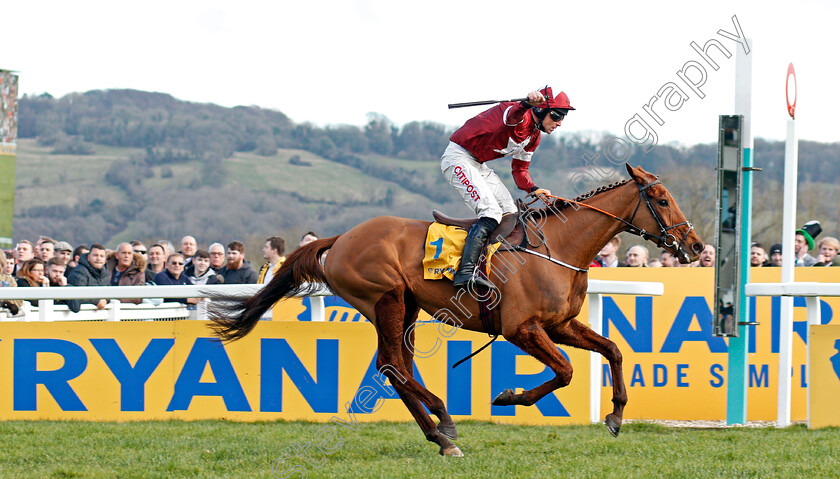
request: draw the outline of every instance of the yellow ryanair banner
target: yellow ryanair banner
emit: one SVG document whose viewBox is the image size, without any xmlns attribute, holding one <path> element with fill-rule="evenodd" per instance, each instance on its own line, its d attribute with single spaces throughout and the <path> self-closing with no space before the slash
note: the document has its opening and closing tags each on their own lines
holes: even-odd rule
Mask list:
<svg viewBox="0 0 840 479">
<path fill-rule="evenodd" d="M 597 268 L 591 270 L 591 279 L 659 281 L 665 284 L 665 295 L 660 297 L 617 296 L 604 298 L 602 332 L 617 344 L 623 355 L 624 373 L 629 399 L 625 414 L 628 419 L 720 420 L 726 418 L 726 399 L 728 344 L 726 339 L 712 336 L 713 268 Z M 759 325 L 749 326 L 747 420 L 775 420 L 777 416 L 778 364 L 780 319 L 780 297 L 747 298 L 752 308 L 750 319 Z M 792 393 L 791 420 L 806 420 L 807 375 L 806 370 L 807 323 L 805 298 L 794 298 Z M 832 267 L 796 268 L 795 279 L 801 282 L 837 282 L 839 270 Z M 840 298 L 821 298 L 822 324 L 840 324 L 833 311 L 840 309 Z M 780 282 L 780 268 L 752 268 L 750 282 Z M 611 391 L 606 361 L 601 361 L 604 374 L 601 398 L 603 411 L 610 406 Z"/>
<path fill-rule="evenodd" d="M 212 339 L 204 321 L 178 321 L 174 322 L 74 323 L 0 323 L 0 388 L 11 393 L 0 396 L 0 420 L 51 419 L 104 420 L 108 421 L 221 418 L 246 421 L 283 419 L 344 422 L 409 421 L 413 419 L 376 364 L 376 333 L 370 324 L 263 322 L 245 339 L 224 346 Z M 523 424 L 580 424 L 588 422 L 588 380 L 585 370 L 568 387 L 546 397 L 531 407 L 490 405 L 494 396 L 506 388 L 531 388 L 553 377 L 553 372 L 511 344 L 499 340 L 482 353 L 453 369 L 451 365 L 486 343 L 487 335 L 439 327 L 439 323 L 423 323 L 417 327 L 415 378 L 444 400 L 455 419 L 476 419 Z M 587 365 L 587 355 L 583 351 L 563 350 L 574 364 Z"/>
<path fill-rule="evenodd" d="M 809 397 L 809 406 L 810 412 L 809 427 L 816 428 L 832 426 L 840 426 L 840 409 L 838 409 L 838 398 L 840 398 L 840 324 L 826 325 L 812 326 L 810 330 L 810 338 L 811 344 L 809 358 L 809 362 L 811 369 L 811 387 Z"/>
<path fill-rule="evenodd" d="M 712 336 L 713 268 L 592 268 L 589 275 L 591 279 L 664 282 L 666 295 L 660 297 L 606 296 L 603 302 L 604 313 L 602 331 L 619 346 L 624 358 L 624 374 L 629 396 L 625 417 L 631 419 L 720 420 L 726 417 L 726 392 L 728 357 L 728 343 L 726 339 Z M 775 420 L 777 404 L 780 298 L 747 298 L 751 307 L 751 320 L 760 324 L 749 327 L 748 401 L 747 416 L 749 420 Z M 806 315 L 804 298 L 794 298 L 792 394 L 792 421 L 805 420 L 807 387 L 806 360 Z M 364 322 L 365 318 L 339 298 L 326 298 L 327 320 L 335 322 Z M 308 299 L 280 302 L 275 311 L 275 318 L 308 321 Z M 796 280 L 802 282 L 838 282 L 840 268 L 796 268 Z M 611 411 L 612 388 L 607 362 L 602 359 L 602 412 Z M 840 310 L 840 298 L 822 298 L 822 324 L 840 324 L 833 311 Z M 752 268 L 751 282 L 779 282 L 781 268 Z M 574 363 L 575 373 L 573 385 L 582 378 L 588 365 Z M 588 301 L 577 318 L 588 323 Z M 420 320 L 429 320 L 429 316 L 421 313 Z"/>
<path fill-rule="evenodd" d="M 409 414 L 375 365 L 376 337 L 373 326 L 344 300 L 329 296 L 325 300 L 327 323 L 312 322 L 310 298 L 286 300 L 275 306 L 274 321 L 262 321 L 247 338 L 222 347 L 212 339 L 205 322 L 0 323 L 0 389 L 10 392 L 0 397 L 0 419 L 52 419 L 127 420 L 226 418 L 236 420 L 288 420 L 345 421 L 412 420 Z M 713 270 L 709 268 L 593 268 L 592 279 L 664 282 L 664 297 L 604 296 L 602 331 L 620 347 L 629 399 L 624 418 L 693 420 L 726 418 L 727 339 L 712 336 L 711 309 Z M 572 383 L 531 407 L 491 406 L 492 399 L 506 388 L 531 388 L 554 376 L 546 367 L 507 342 L 499 341 L 457 368 L 450 366 L 487 342 L 488 335 L 465 331 L 450 331 L 421 313 L 417 334 L 415 369 L 418 380 L 443 400 L 454 418 L 530 424 L 568 424 L 589 422 L 589 353 L 562 346 L 574 369 Z M 749 327 L 748 420 L 776 419 L 780 310 L 780 298 L 758 298 L 747 301 L 755 306 L 750 319 L 760 324 Z M 806 420 L 806 345 L 808 341 L 804 298 L 795 298 L 791 420 Z M 798 282 L 836 282 L 836 268 L 796 268 Z M 611 379 L 606 361 L 602 359 L 601 418 L 612 409 Z M 840 298 L 822 298 L 820 324 L 840 326 L 834 312 L 840 308 Z M 779 268 L 754 268 L 752 282 L 779 282 Z M 814 371 L 814 388 L 833 387 L 831 374 Z M 588 307 L 585 303 L 578 319 L 588 322 Z"/>
</svg>

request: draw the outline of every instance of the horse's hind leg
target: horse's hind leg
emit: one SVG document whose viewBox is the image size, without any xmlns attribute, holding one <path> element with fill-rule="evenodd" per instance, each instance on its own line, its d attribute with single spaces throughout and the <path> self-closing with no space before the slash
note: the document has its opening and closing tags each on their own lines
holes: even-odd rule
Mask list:
<svg viewBox="0 0 840 479">
<path fill-rule="evenodd" d="M 550 331 L 549 336 L 555 343 L 562 344 L 599 353 L 608 360 L 613 381 L 613 397 L 614 411 L 606 416 L 605 422 L 609 430 L 614 436 L 618 435 L 623 419 L 623 410 L 628 400 L 623 377 L 622 356 L 617 346 L 610 340 L 596 333 L 591 329 L 576 319 L 572 318 L 561 328 Z"/>
<path fill-rule="evenodd" d="M 420 398 L 424 396 L 424 392 L 439 402 L 442 408 L 443 403 L 423 388 L 413 377 L 410 358 L 407 367 L 403 356 L 403 325 L 406 311 L 402 289 L 398 288 L 387 293 L 378 300 L 374 308 L 378 338 L 377 369 L 386 375 L 428 440 L 440 445 L 440 455 L 463 456 L 459 448 L 440 432 L 431 418 L 424 409 Z"/>
<path fill-rule="evenodd" d="M 513 334 L 506 336 L 507 340 L 537 359 L 555 372 L 555 377 L 548 381 L 530 390 L 517 394 L 513 390 L 508 389 L 499 394 L 493 401 L 493 405 L 523 405 L 530 406 L 546 395 L 561 387 L 568 385 L 572 376 L 572 367 L 568 360 L 561 354 L 549 338 L 545 330 L 534 320 L 524 322 L 517 327 Z"/>
<path fill-rule="evenodd" d="M 440 421 L 437 428 L 440 432 L 449 438 L 454 440 L 458 439 L 457 429 L 442 400 L 418 383 L 421 389 L 418 395 L 419 398 Z M 413 364 L 415 335 L 413 326 L 415 323 L 419 312 L 419 308 L 411 297 L 406 297 L 406 312 L 404 326 L 404 335 L 402 343 L 402 349 L 403 363 L 413 379 Z"/>
</svg>

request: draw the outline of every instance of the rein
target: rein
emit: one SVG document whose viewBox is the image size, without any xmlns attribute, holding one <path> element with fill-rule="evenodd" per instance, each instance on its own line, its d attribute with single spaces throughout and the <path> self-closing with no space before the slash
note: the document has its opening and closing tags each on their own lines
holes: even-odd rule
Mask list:
<svg viewBox="0 0 840 479">
<path fill-rule="evenodd" d="M 574 204 L 588 208 L 606 215 L 622 223 L 626 226 L 629 233 L 642 237 L 643 239 L 652 241 L 661 247 L 663 246 L 674 248 L 679 254 L 687 259 L 687 254 L 683 249 L 683 245 L 690 232 L 693 230 L 693 225 L 687 220 L 683 222 L 669 226 L 665 226 L 660 216 L 653 207 L 648 196 L 647 191 L 651 187 L 662 183 L 658 179 L 646 185 L 638 185 L 640 195 L 639 200 L 633 213 L 629 220 L 620 218 L 614 214 L 588 204 L 552 195 L 547 196 L 567 203 Z M 656 222 L 660 232 L 659 236 L 636 226 L 632 223 L 641 205 L 642 199 L 644 199 L 646 205 L 652 216 Z M 667 231 L 687 224 L 689 228 L 678 243 L 676 237 Z M 527 205 L 535 203 L 536 199 Z"/>
<path fill-rule="evenodd" d="M 610 217 L 624 224 L 628 232 L 654 242 L 659 246 L 674 248 L 680 256 L 687 260 L 689 255 L 683 249 L 684 243 L 694 226 L 688 221 L 669 226 L 665 226 L 660 216 L 652 206 L 647 190 L 653 186 L 662 183 L 658 179 L 646 185 L 639 184 L 639 200 L 629 221 L 621 218 L 610 212 L 582 202 L 552 195 L 543 195 L 549 198 L 588 208 Z M 659 235 L 646 231 L 632 223 L 640 208 L 643 198 L 647 207 L 660 230 Z M 520 245 L 512 245 L 512 249 L 500 249 L 496 251 L 519 251 L 537 256 L 577 272 L 586 273 L 588 269 L 580 268 L 551 257 L 547 255 L 537 252 Z M 669 230 L 688 224 L 688 229 L 679 241 Z M 528 207 L 542 198 L 536 197 L 524 206 Z M 527 236 L 527 228 L 525 228 L 526 238 L 523 242 L 531 246 Z M 540 235 L 544 242 L 541 228 L 538 228 Z M 548 205 L 548 201 L 542 200 Z"/>
<path fill-rule="evenodd" d="M 587 273 L 588 269 L 579 268 L 549 256 L 526 248 L 519 245 L 512 245 L 513 250 L 534 255 L 559 265 L 573 270 L 579 272 L 583 273 Z M 506 249 L 500 249 L 497 251 L 510 251 L 512 250 Z"/>
<path fill-rule="evenodd" d="M 661 183 L 659 179 L 656 180 L 646 185 L 638 184 L 639 192 L 639 200 L 633 213 L 629 220 L 625 220 L 611 213 L 590 205 L 573 200 L 569 200 L 561 197 L 553 196 L 552 197 L 562 201 L 586 207 L 611 217 L 625 225 L 629 233 L 639 236 L 646 240 L 651 240 L 660 247 L 664 246 L 674 248 L 681 256 L 687 260 L 688 256 L 683 247 L 685 241 L 690 233 L 693 229 L 693 225 L 687 220 L 683 222 L 669 226 L 665 226 L 660 216 L 653 207 L 646 191 L 653 186 Z M 654 234 L 638 227 L 632 223 L 641 205 L 643 198 L 660 231 L 659 235 Z M 688 229 L 678 243 L 675 236 L 667 231 L 684 225 L 688 225 Z"/>
</svg>

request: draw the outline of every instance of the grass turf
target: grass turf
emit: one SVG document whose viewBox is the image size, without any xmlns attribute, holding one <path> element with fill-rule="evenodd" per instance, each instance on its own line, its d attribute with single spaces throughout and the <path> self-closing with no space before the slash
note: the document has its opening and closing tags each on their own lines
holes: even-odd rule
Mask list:
<svg viewBox="0 0 840 479">
<path fill-rule="evenodd" d="M 325 425 L 300 422 L 238 423 L 225 421 L 106 423 L 78 422 L 0 422 L 0 478 L 51 477 L 107 478 L 114 477 L 348 477 L 417 478 L 438 477 L 471 478 L 478 477 L 683 478 L 716 477 L 808 478 L 837 477 L 840 466 L 840 428 L 809 430 L 802 426 L 779 429 L 770 428 L 688 429 L 637 423 L 625 425 L 618 439 L 612 438 L 603 425 L 552 427 L 498 425 L 484 422 L 459 423 L 459 447 L 466 453 L 464 458 L 439 457 L 437 445 L 426 442 L 414 423 L 360 423 L 355 431 L 336 424 L 337 436 L 323 443 L 335 449 L 330 455 L 317 450 L 315 437 Z M 297 455 L 308 442 L 309 462 Z M 276 461 L 286 453 L 285 463 Z"/>
</svg>

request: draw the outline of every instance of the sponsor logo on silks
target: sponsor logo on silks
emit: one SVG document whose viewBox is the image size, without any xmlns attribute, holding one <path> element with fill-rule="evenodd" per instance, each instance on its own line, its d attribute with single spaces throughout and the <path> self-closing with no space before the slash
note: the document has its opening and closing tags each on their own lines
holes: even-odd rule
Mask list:
<svg viewBox="0 0 840 479">
<path fill-rule="evenodd" d="M 427 268 L 428 273 L 435 275 L 439 275 L 443 274 L 447 272 L 454 274 L 456 273 L 455 269 L 451 267 L 447 267 L 445 268 Z"/>
<path fill-rule="evenodd" d="M 471 199 L 476 202 L 480 200 L 480 196 L 476 188 L 470 182 L 462 168 L 459 166 L 455 166 L 454 172 L 459 180 L 460 180 L 461 184 L 466 186 L 466 190 L 469 194 Z"/>
<path fill-rule="evenodd" d="M 834 347 L 837 352 L 838 353 L 830 357 L 830 360 L 832 364 L 834 373 L 840 381 L 840 339 L 837 339 L 834 344 Z"/>
</svg>

